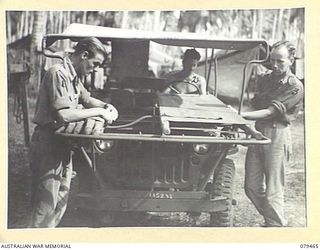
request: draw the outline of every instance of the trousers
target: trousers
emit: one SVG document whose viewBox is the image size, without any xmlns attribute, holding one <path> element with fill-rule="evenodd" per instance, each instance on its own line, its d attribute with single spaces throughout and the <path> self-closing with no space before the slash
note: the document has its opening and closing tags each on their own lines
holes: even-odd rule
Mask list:
<svg viewBox="0 0 320 250">
<path fill-rule="evenodd" d="M 261 132 L 267 137 L 271 139 L 271 144 L 265 145 L 257 145 L 249 146 L 247 151 L 245 163 L 245 193 L 254 205 L 259 213 L 264 217 L 266 227 L 278 227 L 285 226 L 287 223 L 284 216 L 284 196 L 285 174 L 285 167 L 289 159 L 291 152 L 291 141 L 290 126 L 275 122 L 256 122 L 256 129 Z"/>
<path fill-rule="evenodd" d="M 29 227 L 40 228 L 49 228 L 56 227 L 60 222 L 66 210 L 72 174 L 72 152 L 64 140 L 55 135 L 51 128 L 37 126 L 33 135 L 30 148 L 30 166 L 32 175 L 31 200 L 32 205 L 31 218 Z"/>
</svg>

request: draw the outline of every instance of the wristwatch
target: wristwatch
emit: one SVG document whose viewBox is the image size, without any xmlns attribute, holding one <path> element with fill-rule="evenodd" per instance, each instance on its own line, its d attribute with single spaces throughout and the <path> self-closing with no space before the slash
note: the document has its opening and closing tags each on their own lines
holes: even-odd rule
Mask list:
<svg viewBox="0 0 320 250">
<path fill-rule="evenodd" d="M 106 109 L 108 109 L 109 108 L 109 104 L 105 103 L 103 108 Z"/>
</svg>

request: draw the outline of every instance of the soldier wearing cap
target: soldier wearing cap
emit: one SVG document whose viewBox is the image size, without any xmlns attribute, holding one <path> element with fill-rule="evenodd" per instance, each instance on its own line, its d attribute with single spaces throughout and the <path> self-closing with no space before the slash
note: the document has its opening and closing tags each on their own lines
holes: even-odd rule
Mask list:
<svg viewBox="0 0 320 250">
<path fill-rule="evenodd" d="M 249 146 L 246 157 L 245 168 L 245 190 L 246 194 L 258 211 L 264 218 L 266 227 L 277 227 L 286 226 L 286 221 L 284 215 L 284 186 L 285 166 L 289 158 L 291 150 L 291 145 L 290 122 L 294 120 L 302 104 L 303 95 L 303 86 L 299 79 L 291 72 L 290 67 L 294 63 L 295 48 L 289 41 L 279 41 L 272 46 L 270 56 L 270 60 L 272 72 L 263 76 L 258 82 L 258 92 L 255 96 L 252 103 L 256 110 L 242 113 L 243 117 L 250 120 L 255 120 L 255 128 L 273 141 L 268 145 L 261 145 Z"/>
<path fill-rule="evenodd" d="M 84 38 L 77 43 L 74 53 L 69 57 L 64 58 L 63 62 L 53 66 L 47 71 L 42 80 L 40 87 L 33 121 L 36 125 L 32 138 L 30 150 L 30 165 L 32 173 L 32 213 L 30 227 L 56 227 L 59 223 L 66 209 L 72 173 L 72 152 L 67 142 L 62 138 L 54 134 L 56 129 L 66 124 L 94 117 L 99 117 L 109 123 L 117 119 L 118 113 L 114 107 L 90 96 L 90 93 L 84 88 L 83 83 L 84 78 L 91 73 L 102 64 L 106 57 L 106 51 L 101 42 L 95 38 Z M 80 103 L 84 108 L 79 108 Z"/>
</svg>

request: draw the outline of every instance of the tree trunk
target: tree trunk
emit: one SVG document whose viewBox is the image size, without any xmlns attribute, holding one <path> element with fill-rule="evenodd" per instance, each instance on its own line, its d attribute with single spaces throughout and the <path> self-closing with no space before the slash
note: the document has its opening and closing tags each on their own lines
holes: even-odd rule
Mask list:
<svg viewBox="0 0 320 250">
<path fill-rule="evenodd" d="M 68 27 L 71 23 L 71 13 L 72 12 L 68 11 L 66 17 L 66 24 Z"/>
<path fill-rule="evenodd" d="M 128 15 L 128 11 L 125 11 L 124 10 L 121 24 L 121 28 L 127 28 Z"/>
<path fill-rule="evenodd" d="M 257 35 L 256 29 L 257 23 L 257 18 L 256 11 L 252 11 L 252 16 L 253 14 L 252 20 L 253 18 L 252 30 L 252 34 L 251 38 L 254 39 L 256 39 Z"/>
<path fill-rule="evenodd" d="M 291 9 L 288 9 L 287 13 L 287 17 L 286 28 L 284 33 L 284 37 L 281 38 L 284 40 L 288 40 L 290 41 L 296 38 L 295 29 L 294 30 L 294 25 L 293 25 L 294 23 L 291 24 L 290 21 L 291 13 Z"/>
<path fill-rule="evenodd" d="M 58 33 L 62 33 L 63 29 L 63 13 L 61 10 L 59 13 L 59 23 L 58 21 L 59 25 L 58 28 Z"/>
<path fill-rule="evenodd" d="M 33 12 L 34 16 L 33 28 L 31 36 L 30 55 L 30 65 L 31 69 L 30 84 L 30 88 L 31 94 L 37 93 L 40 82 L 40 72 L 42 72 L 38 69 L 41 67 L 39 57 L 39 51 L 41 51 L 41 46 L 42 38 L 45 32 L 46 24 L 46 13 L 43 11 L 35 11 L 34 14 Z"/>
<path fill-rule="evenodd" d="M 283 29 L 282 25 L 283 19 L 282 21 L 283 17 L 283 9 L 280 9 L 279 11 L 278 20 L 277 31 L 276 40 L 278 41 L 282 39 L 282 33 Z"/>
<path fill-rule="evenodd" d="M 29 12 L 30 16 L 30 20 L 28 34 L 31 34 L 32 32 L 33 24 L 34 20 L 34 16 L 32 12 Z"/>
<path fill-rule="evenodd" d="M 262 26 L 263 22 L 263 10 L 258 10 L 258 37 L 256 37 L 260 39 L 262 36 L 263 28 L 263 24 Z"/>
<path fill-rule="evenodd" d="M 24 36 L 23 35 L 24 20 L 25 20 L 24 18 L 25 14 L 23 11 L 20 16 L 20 20 L 19 25 L 20 23 L 18 34 L 18 39 L 20 39 Z"/>
<path fill-rule="evenodd" d="M 159 11 L 154 11 L 154 25 L 153 30 L 156 31 L 160 31 L 160 26 L 161 12 Z"/>
<path fill-rule="evenodd" d="M 87 12 L 85 11 L 83 11 L 82 22 L 84 24 L 88 23 L 87 22 Z"/>
<path fill-rule="evenodd" d="M 11 24 L 12 26 L 11 22 L 11 19 L 10 12 L 6 12 L 7 23 L 6 28 L 7 26 L 7 44 L 11 43 L 12 39 L 12 35 Z"/>
<path fill-rule="evenodd" d="M 145 11 L 144 15 L 145 21 L 143 25 L 142 26 L 143 28 L 141 29 L 146 30 L 152 30 L 152 26 L 153 24 L 151 20 L 151 13 L 149 11 Z"/>
<path fill-rule="evenodd" d="M 29 11 L 26 11 L 25 14 L 25 21 L 23 29 L 23 35 L 24 37 L 28 35 L 29 21 Z"/>
<path fill-rule="evenodd" d="M 278 12 L 275 12 L 274 15 L 274 17 L 272 31 L 272 37 L 271 35 L 272 43 L 276 42 L 275 41 L 275 37 L 277 32 L 277 24 Z"/>
</svg>

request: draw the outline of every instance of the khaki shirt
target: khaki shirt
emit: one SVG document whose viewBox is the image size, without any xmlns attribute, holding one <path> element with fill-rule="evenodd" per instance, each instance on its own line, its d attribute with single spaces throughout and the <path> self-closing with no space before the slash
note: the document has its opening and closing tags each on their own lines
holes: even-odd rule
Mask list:
<svg viewBox="0 0 320 250">
<path fill-rule="evenodd" d="M 84 88 L 83 84 L 79 78 L 78 78 L 74 68 L 69 58 L 65 58 L 62 63 L 52 66 L 45 74 L 42 80 L 39 91 L 33 122 L 40 126 L 57 123 L 56 113 L 58 110 L 70 108 L 75 109 L 79 107 L 79 103 L 84 105 L 90 100 L 90 93 Z"/>
<path fill-rule="evenodd" d="M 290 72 L 284 76 L 280 79 L 275 77 L 272 73 L 262 76 L 258 81 L 258 92 L 255 96 L 252 102 L 254 108 L 259 109 L 265 109 L 271 106 L 274 106 L 278 112 L 278 115 L 272 119 L 289 125 L 290 121 L 295 119 L 298 112 L 301 107 L 304 94 L 303 85 L 301 82 L 293 73 Z"/>
</svg>

